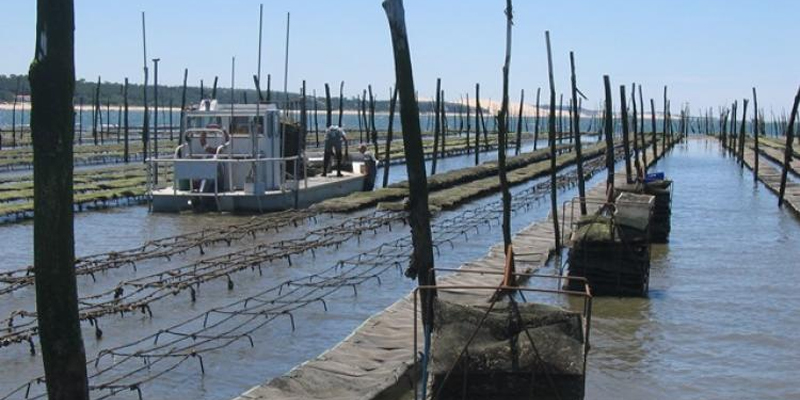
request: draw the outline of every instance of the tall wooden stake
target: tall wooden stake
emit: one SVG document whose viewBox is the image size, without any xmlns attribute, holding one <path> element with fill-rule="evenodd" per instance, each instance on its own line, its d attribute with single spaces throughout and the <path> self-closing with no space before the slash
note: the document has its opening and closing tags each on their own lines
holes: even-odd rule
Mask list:
<svg viewBox="0 0 800 400">
<path fill-rule="evenodd" d="M 535 117 L 534 132 L 534 151 L 537 150 L 539 137 L 540 117 L 540 96 L 541 88 L 539 87 L 537 88 L 536 101 Z"/>
<path fill-rule="evenodd" d="M 524 89 L 521 89 L 520 102 L 518 113 L 517 126 L 516 138 L 515 149 L 515 155 L 519 155 L 521 150 L 521 141 L 523 126 L 523 119 L 524 97 Z"/>
<path fill-rule="evenodd" d="M 476 103 L 475 114 L 475 149 L 475 165 L 479 165 L 480 153 L 480 142 L 481 122 L 480 113 L 481 115 L 480 96 L 480 84 L 476 82 L 475 91 L 476 89 L 475 99 Z"/>
<path fill-rule="evenodd" d="M 554 230 L 555 244 L 556 251 L 560 251 L 561 247 L 561 242 L 559 226 L 557 199 L 556 155 L 556 136 L 555 105 L 556 96 L 550 39 L 549 31 L 545 32 L 548 61 L 548 68 L 550 91 L 549 141 L 550 151 L 550 161 L 551 211 Z"/>
<path fill-rule="evenodd" d="M 123 120 L 124 126 L 124 150 L 123 157 L 124 163 L 129 163 L 129 113 L 128 92 L 128 88 L 129 84 L 127 76 L 124 81 L 123 96 L 123 108 L 124 116 Z"/>
<path fill-rule="evenodd" d="M 630 144 L 629 135 L 629 128 L 626 99 L 626 92 L 625 85 L 621 85 L 620 87 L 621 105 L 620 103 L 621 111 L 622 129 L 625 164 L 626 182 L 629 183 L 633 182 L 632 176 Z"/>
<path fill-rule="evenodd" d="M 511 58 L 513 16 L 512 1 L 507 0 L 505 13 L 507 22 L 506 27 L 506 40 L 504 64 L 502 69 L 503 79 L 503 95 L 500 110 L 498 116 L 498 172 L 502 195 L 503 214 L 502 221 L 502 226 L 504 245 L 504 254 L 506 254 L 506 264 L 510 266 L 510 272 L 507 276 L 509 280 L 505 283 L 509 285 L 515 285 L 514 264 L 514 260 L 512 248 L 511 227 L 511 198 L 506 171 L 506 149 L 509 130 L 508 126 L 509 102 L 509 74 Z"/>
<path fill-rule="evenodd" d="M 404 138 L 403 143 L 406 156 L 406 166 L 409 179 L 409 223 L 411 227 L 413 250 L 410 265 L 406 274 L 411 277 L 416 277 L 420 286 L 436 285 L 434 266 L 432 242 L 428 204 L 428 194 L 418 108 L 415 93 L 409 45 L 406 32 L 404 9 L 402 0 L 384 0 L 382 4 L 388 19 L 392 36 L 397 86 L 400 99 L 400 109 Z M 433 299 L 436 295 L 435 290 L 424 290 L 420 293 L 422 304 L 422 322 L 428 333 L 433 329 Z"/>
<path fill-rule="evenodd" d="M 436 86 L 436 96 L 435 105 L 434 122 L 433 153 L 431 165 L 431 175 L 436 174 L 436 169 L 437 165 L 439 141 L 441 122 L 441 113 L 440 115 L 441 108 L 441 79 L 437 77 Z"/>
<path fill-rule="evenodd" d="M 753 92 L 754 114 L 753 134 L 754 138 L 754 180 L 757 180 L 759 169 L 759 123 L 757 101 L 757 96 L 756 89 L 754 86 L 752 89 Z"/>
<path fill-rule="evenodd" d="M 788 171 L 791 163 L 793 150 L 794 130 L 795 119 L 798 111 L 798 105 L 800 102 L 800 87 L 795 97 L 791 113 L 785 132 L 786 137 L 783 166 L 781 176 L 778 206 L 782 206 L 785 193 L 785 189 Z"/>
<path fill-rule="evenodd" d="M 397 98 L 397 89 L 396 87 L 391 91 L 390 106 L 389 117 L 385 147 L 385 156 L 383 166 L 384 170 L 383 181 L 383 187 L 387 187 L 389 179 L 391 143 L 392 141 L 394 120 Z"/>
<path fill-rule="evenodd" d="M 615 168 L 613 134 L 614 123 L 613 122 L 613 109 L 612 100 L 610 79 L 608 75 L 604 75 L 605 99 L 605 115 L 604 119 L 605 127 L 606 155 L 607 179 L 606 191 L 607 201 L 612 203 L 614 190 L 614 178 Z"/>
<path fill-rule="evenodd" d="M 74 5 L 72 0 L 37 0 L 36 42 L 35 56 L 29 71 L 32 104 L 30 121 L 32 133 L 34 172 L 34 264 L 37 317 L 48 398 L 54 400 L 89 399 L 89 389 L 86 368 L 86 358 L 79 319 L 77 285 L 74 265 L 73 186 L 74 93 L 75 85 L 74 46 Z"/>
<path fill-rule="evenodd" d="M 571 80 L 573 122 L 575 139 L 575 147 L 577 163 L 578 186 L 579 196 L 582 200 L 586 198 L 582 154 L 582 148 L 580 126 L 580 113 L 578 109 L 578 92 L 575 68 L 574 53 L 570 50 Z M 581 200 L 580 205 L 581 215 L 587 215 L 587 208 L 585 202 Z"/>
</svg>

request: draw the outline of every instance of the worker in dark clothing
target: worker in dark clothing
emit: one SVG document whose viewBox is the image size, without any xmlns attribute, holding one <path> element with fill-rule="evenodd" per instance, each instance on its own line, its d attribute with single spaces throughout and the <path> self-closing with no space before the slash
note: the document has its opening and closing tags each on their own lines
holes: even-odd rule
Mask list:
<svg viewBox="0 0 800 400">
<path fill-rule="evenodd" d="M 368 147 L 366 145 L 362 144 L 359 149 L 359 152 L 363 155 L 365 170 L 365 178 L 364 182 L 363 191 L 369 191 L 373 190 L 377 172 L 377 163 L 375 158 L 372 153 L 368 151 Z"/>
<path fill-rule="evenodd" d="M 338 177 L 342 176 L 341 170 L 342 154 L 342 145 L 347 146 L 347 139 L 345 131 L 338 126 L 334 125 L 328 128 L 325 139 L 325 146 L 323 158 L 323 171 L 322 176 L 327 176 L 328 169 L 330 162 L 331 153 L 335 151 L 337 176 Z"/>
</svg>

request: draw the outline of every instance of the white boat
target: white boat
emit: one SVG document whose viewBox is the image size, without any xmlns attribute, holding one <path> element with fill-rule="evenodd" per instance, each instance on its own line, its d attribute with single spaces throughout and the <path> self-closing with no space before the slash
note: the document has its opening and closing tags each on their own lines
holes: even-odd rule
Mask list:
<svg viewBox="0 0 800 400">
<path fill-rule="evenodd" d="M 341 178 L 332 172 L 326 176 L 310 176 L 309 161 L 305 154 L 303 139 L 297 124 L 281 123 L 282 113 L 275 104 L 243 105 L 222 105 L 213 100 L 204 100 L 200 105 L 185 113 L 183 122 L 182 143 L 175 148 L 171 158 L 148 158 L 147 189 L 151 199 L 151 210 L 155 212 L 175 212 L 188 209 L 239 212 L 262 212 L 306 207 L 329 198 L 342 196 L 365 189 L 365 169 L 363 163 L 352 161 L 352 172 L 343 169 Z M 164 183 L 164 168 L 170 169 L 169 180 Z"/>
</svg>

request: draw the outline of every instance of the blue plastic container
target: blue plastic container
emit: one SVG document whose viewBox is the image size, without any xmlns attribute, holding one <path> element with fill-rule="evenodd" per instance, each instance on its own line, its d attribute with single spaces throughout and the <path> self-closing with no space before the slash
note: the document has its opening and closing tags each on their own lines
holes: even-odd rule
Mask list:
<svg viewBox="0 0 800 400">
<path fill-rule="evenodd" d="M 664 180 L 665 176 L 664 172 L 656 172 L 654 173 L 648 173 L 645 178 L 645 183 L 660 180 Z"/>
</svg>

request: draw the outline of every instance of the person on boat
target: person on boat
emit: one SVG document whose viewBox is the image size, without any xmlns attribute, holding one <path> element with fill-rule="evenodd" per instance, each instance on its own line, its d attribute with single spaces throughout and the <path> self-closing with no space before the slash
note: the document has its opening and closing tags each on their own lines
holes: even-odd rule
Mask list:
<svg viewBox="0 0 800 400">
<path fill-rule="evenodd" d="M 364 163 L 365 167 L 365 178 L 363 187 L 363 191 L 369 191 L 373 190 L 376 176 L 377 174 L 377 163 L 375 158 L 373 154 L 368 150 L 368 146 L 364 144 L 360 144 L 359 151 L 363 156 Z"/>
<path fill-rule="evenodd" d="M 342 145 L 347 146 L 347 139 L 345 131 L 340 127 L 332 124 L 327 131 L 325 141 L 325 146 L 323 158 L 323 171 L 322 176 L 327 176 L 328 169 L 330 162 L 331 153 L 335 151 L 336 163 L 337 177 L 342 177 L 341 169 L 342 153 Z"/>
<path fill-rule="evenodd" d="M 207 154 L 216 155 L 217 147 L 207 144 L 207 131 L 203 130 L 200 135 L 199 142 L 201 146 Z M 223 145 L 229 141 L 229 136 L 226 130 L 222 129 L 223 135 Z M 216 124 L 209 124 L 206 128 L 216 130 L 220 129 L 220 126 Z"/>
</svg>

